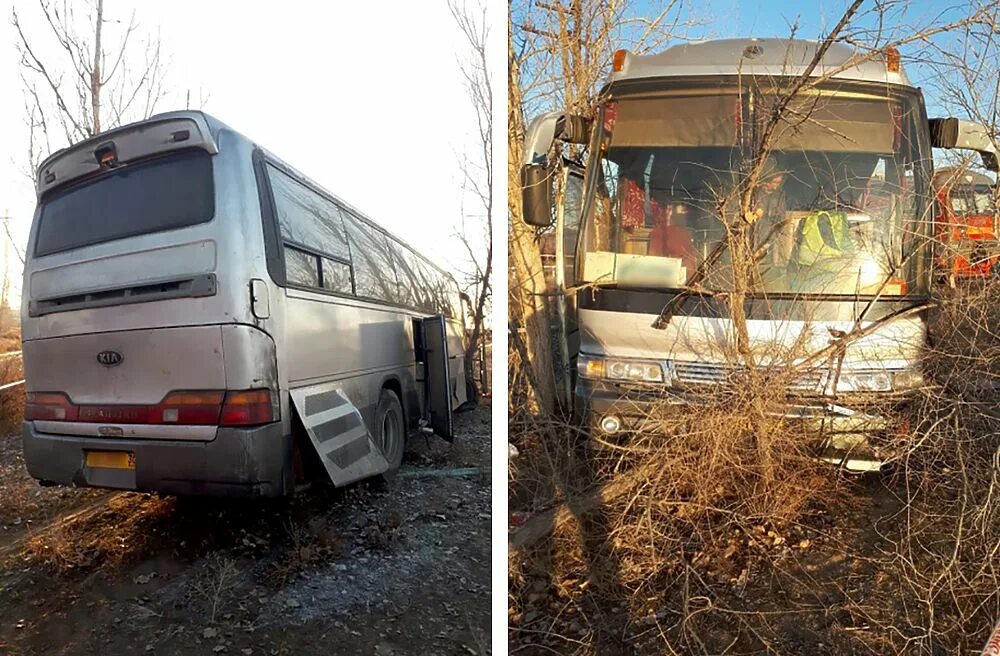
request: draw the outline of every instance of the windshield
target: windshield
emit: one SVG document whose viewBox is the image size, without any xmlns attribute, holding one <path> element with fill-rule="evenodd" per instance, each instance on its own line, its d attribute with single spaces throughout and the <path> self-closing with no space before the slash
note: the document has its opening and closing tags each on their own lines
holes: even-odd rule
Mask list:
<svg viewBox="0 0 1000 656">
<path fill-rule="evenodd" d="M 831 88 L 795 96 L 775 128 L 759 185 L 753 196 L 751 239 L 756 261 L 750 291 L 759 293 L 828 294 L 893 296 L 926 292 L 925 212 L 929 167 L 919 154 L 930 150 L 918 98 Z M 578 266 L 582 282 L 607 282 L 626 288 L 680 288 L 717 245 L 726 241 L 728 228 L 740 217 L 738 186 L 750 154 L 756 151 L 776 96 L 765 89 L 715 86 L 674 90 L 650 96 L 611 100 L 602 105 L 588 169 L 588 204 Z M 709 290 L 725 290 L 733 284 L 728 248 L 700 283 Z"/>
<path fill-rule="evenodd" d="M 44 198 L 40 210 L 35 249 L 36 257 L 133 236 L 193 225 L 210 220 L 215 213 L 211 155 L 201 150 L 191 150 L 113 169 L 97 177 Z"/>
</svg>

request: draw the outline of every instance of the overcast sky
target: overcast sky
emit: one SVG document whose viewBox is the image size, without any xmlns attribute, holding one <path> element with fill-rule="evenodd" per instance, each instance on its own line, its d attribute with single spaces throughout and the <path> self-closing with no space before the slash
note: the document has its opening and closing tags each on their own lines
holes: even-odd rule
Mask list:
<svg viewBox="0 0 1000 656">
<path fill-rule="evenodd" d="M 166 81 L 173 95 L 157 106 L 157 112 L 183 108 L 188 89 L 194 106 L 204 96 L 203 109 L 237 129 L 346 200 L 453 272 L 465 266 L 460 245 L 452 236 L 460 225 L 463 201 L 460 161 L 465 152 L 475 157 L 475 117 L 460 74 L 459 61 L 466 51 L 444 0 L 393 3 L 391 10 L 383 3 L 284 1 L 257 5 L 271 11 L 260 11 L 243 2 L 105 0 L 105 18 L 128 21 L 133 11 L 142 31 L 160 31 L 163 49 L 170 62 Z M 23 247 L 34 206 L 33 184 L 26 174 L 27 135 L 14 31 L 9 22 L 11 0 L 0 0 L 0 100 L 0 213 L 8 209 L 15 237 Z M 58 60 L 59 49 L 33 0 L 14 0 L 31 39 L 36 37 L 41 55 Z M 14 262 L 16 286 L 20 287 L 20 262 Z M 471 198 L 464 205 L 472 212 Z"/>
</svg>

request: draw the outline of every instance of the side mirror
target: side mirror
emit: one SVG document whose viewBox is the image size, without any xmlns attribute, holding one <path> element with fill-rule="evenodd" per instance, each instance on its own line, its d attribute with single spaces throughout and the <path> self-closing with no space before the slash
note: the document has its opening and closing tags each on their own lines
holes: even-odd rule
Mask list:
<svg viewBox="0 0 1000 656">
<path fill-rule="evenodd" d="M 1000 169 L 1000 164 L 994 144 L 986 128 L 981 124 L 957 118 L 937 118 L 928 120 L 933 147 L 948 149 L 965 149 L 977 151 L 981 154 L 984 168 L 996 172 Z"/>
<path fill-rule="evenodd" d="M 535 227 L 548 227 L 552 221 L 552 194 L 551 175 L 545 166 L 540 164 L 525 164 L 521 170 L 522 200 L 523 204 L 522 211 L 523 220 L 528 224 Z"/>
<path fill-rule="evenodd" d="M 592 120 L 580 116 L 554 112 L 550 112 L 536 117 L 528 127 L 525 138 L 524 159 L 522 163 L 521 176 L 523 211 L 523 219 L 527 224 L 537 227 L 545 227 L 550 225 L 553 219 L 551 173 L 547 167 L 548 155 L 556 139 L 565 143 L 583 144 L 588 142 Z"/>
</svg>

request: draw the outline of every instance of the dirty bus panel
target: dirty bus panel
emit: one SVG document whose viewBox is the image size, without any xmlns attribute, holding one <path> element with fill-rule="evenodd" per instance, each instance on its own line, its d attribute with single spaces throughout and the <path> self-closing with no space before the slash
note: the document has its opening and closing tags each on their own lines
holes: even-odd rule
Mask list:
<svg viewBox="0 0 1000 656">
<path fill-rule="evenodd" d="M 351 471 L 351 477 L 329 477 L 338 484 L 398 468 L 405 437 L 430 418 L 426 387 L 417 378 L 413 320 L 443 313 L 455 281 L 349 205 L 229 127 L 202 112 L 167 113 L 104 133 L 51 155 L 37 171 L 38 205 L 30 234 L 24 281 L 22 325 L 27 402 L 23 434 L 26 466 L 33 477 L 48 483 L 193 494 L 275 496 L 289 493 L 311 470 L 302 463 L 331 457 Z M 460 346 L 465 333 L 458 308 L 446 322 L 450 345 Z M 372 272 L 365 248 L 379 244 L 379 269 Z M 413 262 L 423 278 L 419 283 L 394 262 Z M 452 370 L 461 370 L 461 347 L 447 353 Z M 364 275 L 381 276 L 386 284 L 357 287 Z M 454 405 L 464 402 L 464 387 L 452 387 Z M 358 235 L 343 228 L 347 216 Z"/>
</svg>

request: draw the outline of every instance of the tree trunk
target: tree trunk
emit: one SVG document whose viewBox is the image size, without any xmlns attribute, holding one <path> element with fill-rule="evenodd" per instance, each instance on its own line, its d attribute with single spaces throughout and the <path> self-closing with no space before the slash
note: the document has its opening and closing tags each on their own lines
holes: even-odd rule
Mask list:
<svg viewBox="0 0 1000 656">
<path fill-rule="evenodd" d="M 103 17 L 103 0 L 97 0 L 93 67 L 91 73 L 91 100 L 93 124 L 93 134 L 97 134 L 101 132 L 101 123 L 100 118 L 101 104 L 100 100 L 101 90 L 101 41 Z"/>
<path fill-rule="evenodd" d="M 552 413 L 555 408 L 555 380 L 553 364 L 551 326 L 545 302 L 546 285 L 541 264 L 541 256 L 535 232 L 523 222 L 520 171 L 523 150 L 524 124 L 518 62 L 514 54 L 511 25 L 508 27 L 508 108 L 509 113 L 508 134 L 509 293 L 510 335 L 527 354 L 526 371 L 529 382 L 529 398 L 535 410 L 544 414 Z"/>
</svg>

